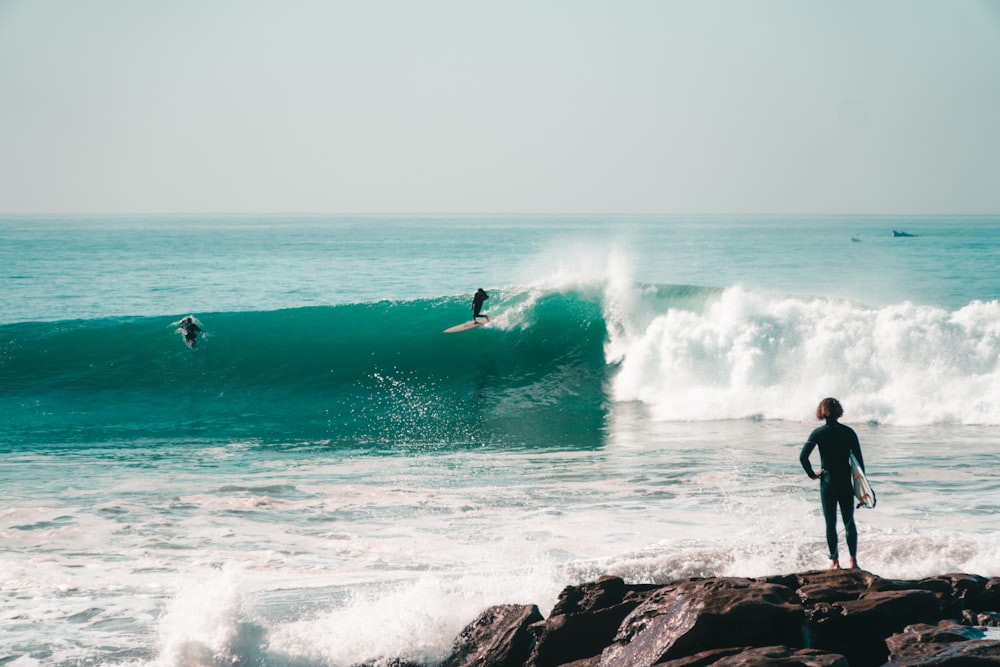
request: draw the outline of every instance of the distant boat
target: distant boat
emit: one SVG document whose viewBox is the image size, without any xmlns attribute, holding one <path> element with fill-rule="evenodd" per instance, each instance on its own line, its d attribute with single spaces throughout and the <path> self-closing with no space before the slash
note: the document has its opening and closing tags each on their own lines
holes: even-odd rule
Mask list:
<svg viewBox="0 0 1000 667">
<path fill-rule="evenodd" d="M 917 235 L 893 229 L 892 233 L 894 238 L 905 237 L 913 237 L 917 236 Z"/>
<path fill-rule="evenodd" d="M 861 239 L 859 235 L 856 234 L 851 237 L 851 241 L 854 242 L 861 242 Z"/>
</svg>

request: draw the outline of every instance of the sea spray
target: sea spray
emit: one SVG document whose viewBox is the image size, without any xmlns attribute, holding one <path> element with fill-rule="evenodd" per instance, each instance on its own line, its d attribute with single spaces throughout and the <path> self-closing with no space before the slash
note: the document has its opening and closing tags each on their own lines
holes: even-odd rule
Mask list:
<svg viewBox="0 0 1000 667">
<path fill-rule="evenodd" d="M 165 613 L 159 621 L 160 643 L 160 655 L 150 667 L 221 667 L 235 665 L 250 667 L 266 664 L 265 653 L 266 629 L 248 618 L 240 585 L 242 574 L 239 567 L 228 564 L 203 581 L 195 580 L 171 600 Z"/>
<path fill-rule="evenodd" d="M 490 571 L 471 572 L 460 576 L 444 576 L 433 573 L 424 574 L 415 579 L 386 585 L 377 589 L 360 589 L 353 592 L 336 608 L 305 619 L 276 626 L 269 637 L 269 658 L 272 664 L 282 664 L 281 655 L 296 656 L 321 664 L 345 665 L 398 658 L 423 664 L 434 664 L 446 658 L 463 627 L 490 605 L 515 600 L 551 607 L 559 590 L 565 585 L 565 573 L 533 557 L 530 551 L 522 551 L 513 562 L 492 562 Z"/>
<path fill-rule="evenodd" d="M 650 406 L 653 416 L 666 420 L 757 418 L 798 420 L 808 417 L 820 397 L 835 394 L 849 407 L 852 420 L 911 425 L 938 423 L 1000 424 L 1000 304 L 976 302 L 955 312 L 907 303 L 874 309 L 842 300 L 780 296 L 731 287 L 716 298 L 710 296 L 698 308 L 674 307 L 656 317 L 642 333 L 623 344 L 621 368 L 613 382 L 613 396 L 620 401 L 638 400 Z"/>
</svg>

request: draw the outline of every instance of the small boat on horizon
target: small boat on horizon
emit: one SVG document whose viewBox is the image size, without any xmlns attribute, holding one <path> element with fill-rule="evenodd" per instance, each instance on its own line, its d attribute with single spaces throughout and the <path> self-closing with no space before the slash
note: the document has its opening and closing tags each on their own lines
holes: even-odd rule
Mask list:
<svg viewBox="0 0 1000 667">
<path fill-rule="evenodd" d="M 907 232 L 893 229 L 892 234 L 894 238 L 905 237 L 913 237 L 918 236 Z"/>
</svg>

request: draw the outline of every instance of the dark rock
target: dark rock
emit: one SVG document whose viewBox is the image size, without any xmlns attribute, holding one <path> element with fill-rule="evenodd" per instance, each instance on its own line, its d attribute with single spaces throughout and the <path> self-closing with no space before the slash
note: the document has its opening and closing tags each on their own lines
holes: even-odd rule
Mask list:
<svg viewBox="0 0 1000 667">
<path fill-rule="evenodd" d="M 736 578 L 713 578 L 686 582 L 656 590 L 624 620 L 612 644 L 604 650 L 599 663 L 601 667 L 638 667 L 687 656 L 706 650 L 739 646 L 759 646 L 782 645 L 802 647 L 803 610 L 793 590 L 781 585 Z"/>
<path fill-rule="evenodd" d="M 991 578 L 985 584 L 982 590 L 975 600 L 971 601 L 972 606 L 970 607 L 976 611 L 1000 611 L 1000 578 Z"/>
<path fill-rule="evenodd" d="M 781 646 L 770 646 L 758 648 L 746 647 L 714 650 L 702 652 L 689 657 L 659 663 L 658 667 L 763 667 L 771 665 L 783 665 L 787 667 L 849 667 L 847 660 L 841 655 L 810 649 L 800 649 Z"/>
<path fill-rule="evenodd" d="M 640 667 L 657 664 L 672 667 L 754 667 L 762 665 L 821 667 L 875 667 L 888 663 L 888 667 L 1000 665 L 1000 578 L 989 579 L 969 574 L 948 574 L 917 580 L 891 580 L 858 569 L 808 572 L 755 579 L 720 577 L 686 579 L 662 585 L 629 585 L 616 576 L 564 588 L 548 619 L 542 619 L 536 607 L 494 606 L 463 631 L 452 655 L 442 667 Z"/>
<path fill-rule="evenodd" d="M 986 578 L 975 575 L 956 573 L 922 579 L 915 584 L 916 588 L 933 591 L 937 594 L 941 602 L 944 614 L 949 617 L 958 618 L 964 609 L 968 608 L 979 609 L 978 603 L 988 582 Z"/>
<path fill-rule="evenodd" d="M 844 655 L 853 667 L 863 667 L 883 664 L 888 654 L 884 639 L 913 623 L 936 623 L 941 617 L 941 605 L 934 593 L 924 590 L 867 592 L 858 599 L 832 603 L 821 603 L 806 612 L 808 623 L 808 646 Z"/>
<path fill-rule="evenodd" d="M 803 604 L 810 605 L 822 602 L 836 602 L 856 599 L 870 590 L 873 584 L 879 579 L 867 571 L 857 569 L 811 571 L 781 578 L 789 582 L 784 585 L 795 590 Z M 768 578 L 764 580 L 779 583 L 778 578 Z"/>
<path fill-rule="evenodd" d="M 885 579 L 878 577 L 874 577 L 872 582 L 869 588 L 869 592 L 881 592 L 892 591 L 913 590 L 917 588 L 917 582 L 910 580 L 901 580 Z"/>
<path fill-rule="evenodd" d="M 603 650 L 613 639 L 623 619 L 647 597 L 649 592 L 659 587 L 651 585 L 628 586 L 619 577 L 602 577 L 599 581 L 564 588 L 548 619 L 532 627 L 537 640 L 528 663 L 531 667 L 553 667 L 599 656 Z"/>
<path fill-rule="evenodd" d="M 935 625 L 917 624 L 906 627 L 903 632 L 891 636 L 885 641 L 890 653 L 888 665 L 895 667 L 928 667 L 932 666 L 969 667 L 977 665 L 1000 665 L 1000 640 L 986 637 L 988 631 L 984 628 L 961 625 L 953 621 L 944 620 Z"/>
<path fill-rule="evenodd" d="M 750 650 L 750 647 L 728 647 L 730 648 L 714 649 L 700 652 L 693 655 L 666 661 L 659 663 L 657 667 L 703 667 L 717 664 L 721 661 L 726 659 L 743 653 Z"/>
<path fill-rule="evenodd" d="M 585 583 L 578 586 L 567 586 L 561 593 L 550 615 L 560 615 L 593 611 L 613 606 L 623 601 L 627 595 L 644 593 L 663 587 L 659 585 L 648 584 L 642 585 L 627 585 L 620 577 L 612 576 L 605 576 L 600 578 L 595 582 Z"/>
<path fill-rule="evenodd" d="M 537 605 L 497 605 L 489 608 L 462 631 L 456 640 L 451 656 L 442 663 L 442 667 L 520 667 L 528 658 L 532 648 L 533 638 L 528 629 L 530 625 L 543 619 Z"/>
<path fill-rule="evenodd" d="M 589 658 L 566 663 L 559 667 L 596 667 L 599 661 L 600 656 L 594 656 Z"/>
<path fill-rule="evenodd" d="M 962 620 L 964 624 L 973 626 L 992 627 L 996 627 L 1000 628 L 1000 612 L 983 611 L 979 612 L 967 609 L 963 611 Z"/>
</svg>

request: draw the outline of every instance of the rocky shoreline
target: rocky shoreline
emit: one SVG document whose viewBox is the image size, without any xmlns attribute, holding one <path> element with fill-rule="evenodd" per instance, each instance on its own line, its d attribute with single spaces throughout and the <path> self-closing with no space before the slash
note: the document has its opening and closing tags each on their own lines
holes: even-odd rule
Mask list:
<svg viewBox="0 0 1000 667">
<path fill-rule="evenodd" d="M 616 576 L 565 588 L 548 618 L 543 618 L 536 604 L 491 606 L 461 632 L 442 667 L 641 667 L 649 665 L 676 667 L 781 665 L 811 667 L 872 667 L 885 664 L 895 667 L 1000 665 L 1000 579 L 968 574 L 949 574 L 917 580 L 887 580 L 862 570 L 834 570 L 754 578 L 716 577 L 686 579 L 659 585 L 629 585 Z"/>
</svg>

